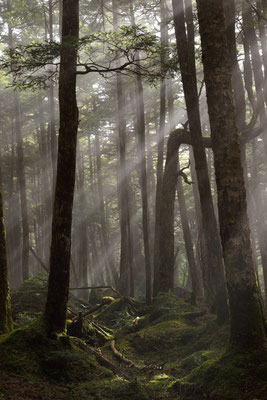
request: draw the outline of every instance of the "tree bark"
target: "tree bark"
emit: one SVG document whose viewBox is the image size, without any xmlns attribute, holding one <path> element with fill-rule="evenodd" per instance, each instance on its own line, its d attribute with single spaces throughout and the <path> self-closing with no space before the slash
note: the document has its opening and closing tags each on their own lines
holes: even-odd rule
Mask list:
<svg viewBox="0 0 267 400">
<path fill-rule="evenodd" d="M 146 283 L 146 303 L 149 304 L 151 303 L 152 290 L 151 279 L 151 259 L 149 238 L 150 238 L 149 232 L 150 228 L 149 220 L 148 197 L 147 171 L 146 162 L 146 151 L 145 128 L 145 121 L 144 100 L 143 85 L 141 75 L 137 73 L 136 81 L 136 99 L 139 101 L 136 101 L 136 117 L 137 121 L 136 125 L 137 131 L 137 139 L 138 155 L 139 165 L 141 173 L 141 187 L 142 209 L 142 219 L 143 231 L 144 247 L 145 261 Z M 137 71 L 139 71 L 139 54 L 137 53 L 136 57 Z M 134 14 L 132 12 L 132 25 L 135 26 Z"/>
<path fill-rule="evenodd" d="M 132 271 L 132 258 L 131 250 L 129 253 L 129 246 L 131 235 L 130 230 L 131 228 L 129 222 L 129 180 L 126 157 L 126 133 L 125 104 L 126 104 L 125 89 L 123 82 L 122 75 L 118 72 L 116 76 L 117 80 L 117 91 L 118 113 L 119 152 L 120 160 L 119 181 L 119 185 L 118 189 L 119 193 L 120 217 L 121 243 L 120 264 L 120 292 L 128 296 L 130 292 Z M 117 0 L 113 0 L 112 4 L 113 10 L 113 19 L 114 29 L 117 30 L 118 26 L 118 13 Z"/>
<path fill-rule="evenodd" d="M 163 167 L 164 151 L 164 138 L 165 130 L 166 108 L 166 79 L 163 79 L 160 83 L 160 124 L 159 128 L 157 132 L 157 148 L 158 152 L 157 157 L 157 174 L 155 206 L 155 220 L 154 243 L 154 271 L 153 292 L 153 296 L 157 295 L 159 288 L 159 241 L 160 219 L 160 206 L 162 194 Z M 160 17 L 161 21 L 160 24 L 161 44 L 163 48 L 161 52 L 161 61 L 162 63 L 166 61 L 166 51 L 163 47 L 167 45 L 168 39 L 168 31 L 166 7 L 165 0 L 160 1 Z"/>
<path fill-rule="evenodd" d="M 57 170 L 52 228 L 52 239 L 50 257 L 50 269 L 47 300 L 45 311 L 45 317 L 48 324 L 49 331 L 63 332 L 65 328 L 68 294 L 70 267 L 71 245 L 71 232 L 73 200 L 75 182 L 76 152 L 78 121 L 78 113 L 76 97 L 76 74 L 77 52 L 77 44 L 79 32 L 79 4 L 78 0 L 63 0 L 62 31 L 62 44 L 59 83 L 60 125 Z"/>
<path fill-rule="evenodd" d="M 24 162 L 23 143 L 23 139 L 21 129 L 21 121 L 20 108 L 19 97 L 18 93 L 14 92 L 14 107 L 15 129 L 17 144 L 17 172 L 19 188 L 20 196 L 21 219 L 22 229 L 22 276 L 23 280 L 27 280 L 29 277 L 29 225 L 28 221 L 27 198 L 26 190 L 25 167 Z M 8 38 L 9 48 L 12 49 L 14 45 L 13 38 L 13 30 L 9 23 L 8 28 Z M 7 0 L 7 11 L 10 12 L 12 11 L 12 4 L 11 0 Z"/>
<path fill-rule="evenodd" d="M 195 259 L 193 244 L 188 220 L 188 216 L 184 191 L 182 180 L 182 176 L 179 176 L 177 182 L 177 191 L 179 207 L 180 211 L 180 215 L 182 226 L 185 246 L 188 263 L 189 269 L 189 273 L 191 278 L 193 297 L 193 301 L 195 304 L 197 300 L 202 297 L 201 284 L 201 280 L 198 272 L 197 265 Z M 180 169 L 179 166 L 179 155 L 178 158 L 178 169 Z"/>
<path fill-rule="evenodd" d="M 207 265 L 204 271 L 204 275 L 203 279 L 207 281 L 207 299 L 210 305 L 210 309 L 217 314 L 218 322 L 224 322 L 228 317 L 227 298 L 220 240 L 213 204 L 208 172 L 205 150 L 202 141 L 198 94 L 197 87 L 195 61 L 194 46 L 192 6 L 191 1 L 187 1 L 187 20 L 188 32 L 186 37 L 183 1 L 173 0 L 174 21 L 176 36 L 176 41 L 178 54 L 187 109 L 188 119 L 192 141 L 196 170 L 200 201 L 202 218 L 202 225 L 207 246 Z"/>
<path fill-rule="evenodd" d="M 11 331 L 13 327 L 11 312 L 10 297 L 8 277 L 7 257 L 6 244 L 5 230 L 3 210 L 3 204 L 1 188 L 2 184 L 1 179 L 1 169 L 0 172 L 0 334 L 7 333 Z"/>
<path fill-rule="evenodd" d="M 230 344 L 246 350 L 251 347 L 262 346 L 264 341 L 264 323 L 262 306 L 254 272 L 246 200 L 246 193 L 242 166 L 238 133 L 231 81 L 232 73 L 227 44 L 223 4 L 222 0 L 197 0 L 205 83 L 206 83 L 208 108 L 215 165 L 215 169 L 218 197 L 218 204 L 220 228 L 229 298 L 231 333 Z"/>
</svg>

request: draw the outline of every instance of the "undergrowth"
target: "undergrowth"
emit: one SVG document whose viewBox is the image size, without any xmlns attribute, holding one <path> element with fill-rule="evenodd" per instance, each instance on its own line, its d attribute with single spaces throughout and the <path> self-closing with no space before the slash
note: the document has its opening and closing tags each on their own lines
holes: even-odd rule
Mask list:
<svg viewBox="0 0 267 400">
<path fill-rule="evenodd" d="M 180 299 L 173 295 L 159 295 L 149 307 L 128 297 L 116 299 L 85 318 L 80 339 L 64 335 L 52 339 L 47 336 L 46 327 L 41 315 L 45 299 L 42 290 L 28 294 L 16 293 L 13 298 L 15 324 L 22 327 L 9 334 L 0 336 L 0 400 L 29 399 L 48 400 L 52 399 L 107 400 L 123 399 L 132 400 L 162 400 L 166 399 L 189 400 L 267 400 L 267 354 L 266 349 L 252 353 L 241 354 L 227 347 L 229 335 L 229 326 L 218 326 L 214 317 L 208 313 L 205 305 L 195 306 L 191 304 L 190 299 Z M 93 294 L 89 303 L 71 299 L 71 306 L 74 311 L 86 310 L 102 301 L 104 296 Z M 21 292 L 46 288 L 46 277 L 37 277 L 25 283 Z M 117 358 L 111 348 L 112 339 L 121 357 Z M 124 363 L 124 359 L 130 360 L 131 365 Z"/>
</svg>

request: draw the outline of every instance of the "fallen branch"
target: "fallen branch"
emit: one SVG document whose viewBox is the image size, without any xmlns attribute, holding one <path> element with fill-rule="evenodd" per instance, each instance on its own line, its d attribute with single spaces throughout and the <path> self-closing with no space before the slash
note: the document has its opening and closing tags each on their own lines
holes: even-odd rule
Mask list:
<svg viewBox="0 0 267 400">
<path fill-rule="evenodd" d="M 135 363 L 129 359 L 123 356 L 115 347 L 115 340 L 111 340 L 111 348 L 114 355 L 118 360 L 128 365 L 129 365 L 129 367 L 135 366 L 136 367 Z"/>
<path fill-rule="evenodd" d="M 29 247 L 29 249 L 33 255 L 37 260 L 44 270 L 48 273 L 49 273 L 49 270 L 48 269 L 42 260 L 40 259 L 32 248 L 33 247 Z"/>
<path fill-rule="evenodd" d="M 127 358 L 115 348 L 115 340 L 111 340 L 111 348 L 114 355 L 120 361 L 124 363 L 129 367 L 127 368 L 134 368 L 138 370 L 139 371 L 145 372 L 157 370 L 163 370 L 165 363 L 158 365 L 151 364 L 146 366 L 141 366 L 136 364 L 131 360 Z"/>
<path fill-rule="evenodd" d="M 85 317 L 90 314 L 99 310 L 100 309 L 105 305 L 106 305 L 110 304 L 112 300 L 108 299 L 105 299 L 102 303 L 97 305 L 93 307 L 85 313 L 84 312 L 83 317 Z"/>
<path fill-rule="evenodd" d="M 110 289 L 114 291 L 114 293 L 116 293 L 118 297 L 122 297 L 122 295 L 115 289 L 111 286 L 92 286 L 88 287 L 84 287 L 74 288 L 69 288 L 69 291 L 74 290 L 97 289 Z M 47 291 L 47 288 L 43 288 L 45 289 L 39 289 L 28 291 L 19 291 L 17 290 L 11 292 L 13 293 L 21 293 L 26 294 L 42 292 L 45 291 L 43 292 Z"/>
<path fill-rule="evenodd" d="M 81 287 L 73 288 L 69 288 L 69 290 L 79 290 L 100 289 L 109 289 L 113 291 L 118 297 L 122 297 L 122 296 L 116 289 L 111 286 L 90 286 L 86 287 Z"/>
</svg>

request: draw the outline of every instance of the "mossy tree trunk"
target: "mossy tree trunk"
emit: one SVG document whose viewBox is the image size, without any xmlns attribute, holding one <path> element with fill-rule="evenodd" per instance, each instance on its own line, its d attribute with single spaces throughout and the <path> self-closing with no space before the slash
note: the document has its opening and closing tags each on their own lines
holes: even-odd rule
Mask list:
<svg viewBox="0 0 267 400">
<path fill-rule="evenodd" d="M 216 180 L 217 186 L 220 229 L 229 298 L 231 333 L 230 343 L 235 346 L 246 350 L 250 347 L 262 346 L 264 340 L 264 321 L 261 301 L 255 277 L 250 239 L 250 233 L 247 213 L 246 194 L 241 158 L 240 148 L 231 80 L 232 74 L 230 59 L 228 51 L 223 4 L 223 0 L 197 0 L 204 70 L 204 76 L 206 85 L 209 117 L 211 129 L 212 144 L 214 155 Z"/>
<path fill-rule="evenodd" d="M 48 323 L 49 331 L 64 331 L 65 327 L 68 295 L 70 268 L 72 215 L 74 188 L 75 182 L 76 152 L 78 121 L 78 112 L 76 98 L 76 74 L 77 52 L 77 45 L 79 30 L 79 0 L 63 0 L 62 31 L 62 40 L 61 59 L 59 79 L 59 94 L 60 120 L 57 171 L 52 228 L 52 239 L 50 255 L 50 269 L 47 300 L 45 311 L 45 317 Z"/>
<path fill-rule="evenodd" d="M 0 182 L 0 334 L 5 333 L 11 331 L 13 326 L 11 314 L 9 287 L 8 277 L 7 260 L 6 242 L 4 221 L 3 208 L 2 194 L 1 189 L 1 179 Z M 0 178 L 1 176 L 1 170 L 0 172 Z"/>
</svg>

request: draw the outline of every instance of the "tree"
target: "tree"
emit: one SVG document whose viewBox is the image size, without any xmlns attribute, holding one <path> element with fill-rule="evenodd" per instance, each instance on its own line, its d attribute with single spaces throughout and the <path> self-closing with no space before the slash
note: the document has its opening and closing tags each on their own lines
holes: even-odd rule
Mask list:
<svg viewBox="0 0 267 400">
<path fill-rule="evenodd" d="M 79 31 L 79 0 L 63 0 L 61 62 L 60 62 L 59 85 L 60 125 L 58 143 L 58 153 L 57 172 L 52 227 L 52 239 L 50 255 L 50 270 L 48 288 L 48 293 L 45 311 L 45 318 L 48 324 L 49 331 L 57 331 L 61 332 L 65 329 L 70 269 L 71 239 L 72 211 L 75 181 L 76 147 L 77 142 L 78 114 L 76 96 L 76 75 L 77 53 L 77 46 Z"/>
<path fill-rule="evenodd" d="M 0 180 L 0 334 L 8 332 L 12 330 L 13 325 L 12 321 L 10 299 L 8 278 L 7 259 L 6 243 L 4 222 L 3 207 L 2 195 L 1 186 L 1 178 Z M 1 177 L 1 170 L 0 172 L 0 179 Z"/>
<path fill-rule="evenodd" d="M 23 140 L 21 128 L 22 126 L 20 105 L 20 101 L 18 93 L 14 91 L 14 105 L 13 116 L 15 120 L 15 128 L 17 144 L 17 172 L 18 182 L 20 197 L 20 204 L 22 224 L 22 276 L 23 280 L 27 280 L 29 277 L 29 226 L 28 215 L 27 198 L 26 189 L 25 166 L 23 146 Z M 13 30 L 9 22 L 8 27 L 8 42 L 11 53 L 14 47 Z M 12 11 L 12 4 L 11 0 L 7 0 L 7 11 L 10 12 Z"/>
<path fill-rule="evenodd" d="M 196 172 L 202 218 L 202 225 L 207 251 L 207 266 L 203 265 L 203 278 L 207 283 L 207 299 L 210 305 L 212 311 L 217 313 L 218 321 L 223 322 L 227 319 L 228 315 L 227 298 L 224 277 L 224 271 L 219 233 L 215 215 L 209 178 L 205 151 L 202 140 L 200 115 L 199 108 L 199 98 L 197 88 L 194 43 L 194 31 L 192 9 L 192 4 L 191 0 L 187 0 L 186 8 L 187 14 L 187 36 L 186 36 L 184 12 L 183 1 L 178 2 L 173 0 L 174 18 L 176 37 L 176 41 L 187 110 L 189 128 L 192 139 L 192 145 L 195 162 L 195 168 Z"/>
<path fill-rule="evenodd" d="M 236 120 L 236 115 L 232 91 L 232 75 L 230 59 L 227 44 L 225 20 L 222 0 L 197 0 L 205 83 L 207 92 L 208 110 L 211 129 L 212 144 L 214 155 L 218 200 L 220 230 L 226 274 L 230 312 L 231 334 L 230 344 L 246 351 L 248 348 L 262 346 L 264 341 L 264 320 L 261 300 L 255 277 L 250 239 L 250 233 L 247 213 L 246 192 L 241 162 L 240 145 Z"/>
</svg>

